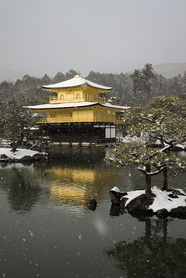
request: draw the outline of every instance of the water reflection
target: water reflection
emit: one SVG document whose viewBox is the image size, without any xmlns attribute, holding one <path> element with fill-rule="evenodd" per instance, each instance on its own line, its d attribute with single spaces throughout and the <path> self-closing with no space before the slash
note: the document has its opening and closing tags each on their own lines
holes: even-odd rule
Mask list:
<svg viewBox="0 0 186 278">
<path fill-rule="evenodd" d="M 124 167 L 118 168 L 110 162 L 105 162 L 104 158 L 111 155 L 111 149 L 107 148 L 64 148 L 62 147 L 51 150 L 52 154 L 56 158 L 47 162 L 37 163 L 30 165 L 15 164 L 7 165 L 1 165 L 0 169 L 1 179 L 1 183 L 0 187 L 4 189 L 7 193 L 11 209 L 22 212 L 29 212 L 37 202 L 42 202 L 43 198 L 49 204 L 60 207 L 66 205 L 70 211 L 78 211 L 74 207 L 79 207 L 78 212 L 82 206 L 87 209 L 87 205 L 90 199 L 95 198 L 98 203 L 98 205 L 106 200 L 109 200 L 109 192 L 112 187 L 116 186 L 125 191 L 144 188 L 144 176 L 139 173 L 136 167 Z M 186 175 L 182 174 L 174 179 L 170 179 L 169 184 L 175 187 L 180 187 L 184 190 Z M 162 181 L 161 174 L 153 179 L 153 185 L 161 187 Z M 115 208 L 111 210 L 111 215 L 119 215 L 120 212 Z"/>
<path fill-rule="evenodd" d="M 100 168 L 99 171 L 90 165 L 85 167 L 79 168 L 74 168 L 70 166 L 65 165 L 52 166 L 44 170 L 50 177 L 50 185 L 51 201 L 58 205 L 62 202 L 67 203 L 71 202 L 75 205 L 81 205 L 86 206 L 88 201 L 94 196 L 99 202 L 104 197 L 102 194 L 103 186 L 106 184 L 107 180 L 114 180 L 116 173 L 116 168 L 111 171 L 109 167 L 107 168 Z"/>
<path fill-rule="evenodd" d="M 8 196 L 8 200 L 10 200 L 11 208 L 17 211 L 30 211 L 30 210 L 34 205 L 39 197 L 41 190 L 40 186 L 36 185 L 33 185 L 29 180 L 25 179 L 21 172 L 16 168 L 13 168 L 14 175 L 14 179 L 12 179 L 9 185 Z"/>
<path fill-rule="evenodd" d="M 157 219 L 145 217 L 144 221 L 145 225 L 145 235 L 138 238 L 131 243 L 126 241 L 120 241 L 112 247 L 105 251 L 105 253 L 116 261 L 117 265 L 116 267 L 119 268 L 127 273 L 127 277 L 136 277 L 134 276 L 143 277 L 185 277 L 186 273 L 186 239 L 182 238 L 174 238 L 168 236 L 168 226 L 171 219 Z"/>
<path fill-rule="evenodd" d="M 101 202 L 108 194 L 112 181 L 116 180 L 117 170 L 111 163 L 105 163 L 104 159 L 105 155 L 105 148 L 85 149 L 83 150 L 75 148 L 59 149 L 55 148 L 55 159 L 47 162 L 37 163 L 27 166 L 20 163 L 5 165 L 1 165 L 0 170 L 1 178 L 2 182 L 0 186 L 7 192 L 8 198 L 11 208 L 18 212 L 29 212 L 36 202 L 42 202 L 43 199 L 52 205 L 58 206 L 67 205 L 71 212 L 73 211 L 72 207 L 83 207 L 87 208 L 88 201 L 94 196 L 98 202 Z M 105 185 L 108 186 L 108 191 L 105 190 Z"/>
<path fill-rule="evenodd" d="M 0 170 L 1 176 L 1 188 L 2 188 L 6 191 L 7 195 L 7 199 L 10 204 L 10 209 L 21 213 L 28 212 L 32 209 L 40 197 L 41 195 L 42 190 L 39 184 L 35 183 L 29 174 L 32 170 L 32 166 L 24 166 L 21 164 L 15 164 L 13 165 L 8 165 L 4 171 Z"/>
</svg>

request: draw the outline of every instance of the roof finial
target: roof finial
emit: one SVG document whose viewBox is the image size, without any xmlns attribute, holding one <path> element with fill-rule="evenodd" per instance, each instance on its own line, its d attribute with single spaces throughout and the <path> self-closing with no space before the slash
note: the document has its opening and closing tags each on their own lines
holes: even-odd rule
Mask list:
<svg viewBox="0 0 186 278">
<path fill-rule="evenodd" d="M 77 72 L 76 70 L 76 75 L 80 76 L 81 74 L 82 73 L 78 70 Z"/>
</svg>

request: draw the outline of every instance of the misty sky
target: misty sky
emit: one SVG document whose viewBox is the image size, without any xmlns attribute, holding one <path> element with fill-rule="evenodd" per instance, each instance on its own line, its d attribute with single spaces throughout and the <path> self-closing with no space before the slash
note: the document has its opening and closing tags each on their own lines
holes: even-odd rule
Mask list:
<svg viewBox="0 0 186 278">
<path fill-rule="evenodd" d="M 13 70 L 27 73 L 27 74 L 41 77 L 46 73 L 53 78 L 58 71 L 65 73 L 72 69 L 76 70 L 80 70 L 84 77 L 92 70 L 96 72 L 105 73 L 124 73 L 131 70 L 141 68 L 148 63 L 155 65 L 163 63 L 186 63 L 186 0 L 0 0 L 0 70 Z"/>
</svg>

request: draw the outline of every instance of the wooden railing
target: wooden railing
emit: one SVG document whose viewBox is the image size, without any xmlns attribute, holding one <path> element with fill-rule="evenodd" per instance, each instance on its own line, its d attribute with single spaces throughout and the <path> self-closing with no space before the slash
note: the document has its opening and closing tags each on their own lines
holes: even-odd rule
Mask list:
<svg viewBox="0 0 186 278">
<path fill-rule="evenodd" d="M 81 116 L 83 117 L 50 117 L 44 119 L 39 123 L 65 123 L 82 122 L 115 122 L 115 117 L 111 116 L 103 117 L 87 117 Z"/>
<path fill-rule="evenodd" d="M 105 97 L 96 97 L 92 96 L 91 98 L 91 96 L 84 98 L 86 97 L 80 98 L 74 98 L 76 97 L 68 98 L 63 98 L 62 100 L 57 98 L 58 97 L 51 96 L 50 99 L 50 103 L 54 103 L 52 104 L 58 103 L 73 102 L 82 102 L 86 101 L 95 102 L 105 103 L 106 102 Z"/>
</svg>

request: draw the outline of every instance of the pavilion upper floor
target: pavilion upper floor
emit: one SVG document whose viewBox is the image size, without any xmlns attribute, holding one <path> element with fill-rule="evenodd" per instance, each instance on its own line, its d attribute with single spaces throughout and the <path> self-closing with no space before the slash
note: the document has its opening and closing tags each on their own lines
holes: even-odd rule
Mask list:
<svg viewBox="0 0 186 278">
<path fill-rule="evenodd" d="M 103 104 L 106 103 L 105 94 L 112 90 L 112 87 L 108 87 L 100 85 L 85 79 L 80 76 L 80 74 L 76 74 L 74 78 L 61 82 L 55 84 L 45 85 L 42 86 L 43 90 L 47 91 L 50 93 L 49 102 L 52 104 L 62 103 L 69 102 L 98 102 Z"/>
<path fill-rule="evenodd" d="M 62 90 L 54 94 L 50 95 L 49 100 L 50 103 L 53 104 L 69 102 L 98 102 L 103 104 L 106 103 L 106 98 L 102 95 L 97 94 L 99 93 L 94 93 L 84 92 L 84 91 L 80 89 L 75 89 L 77 90 L 67 90 L 69 91 Z"/>
</svg>

